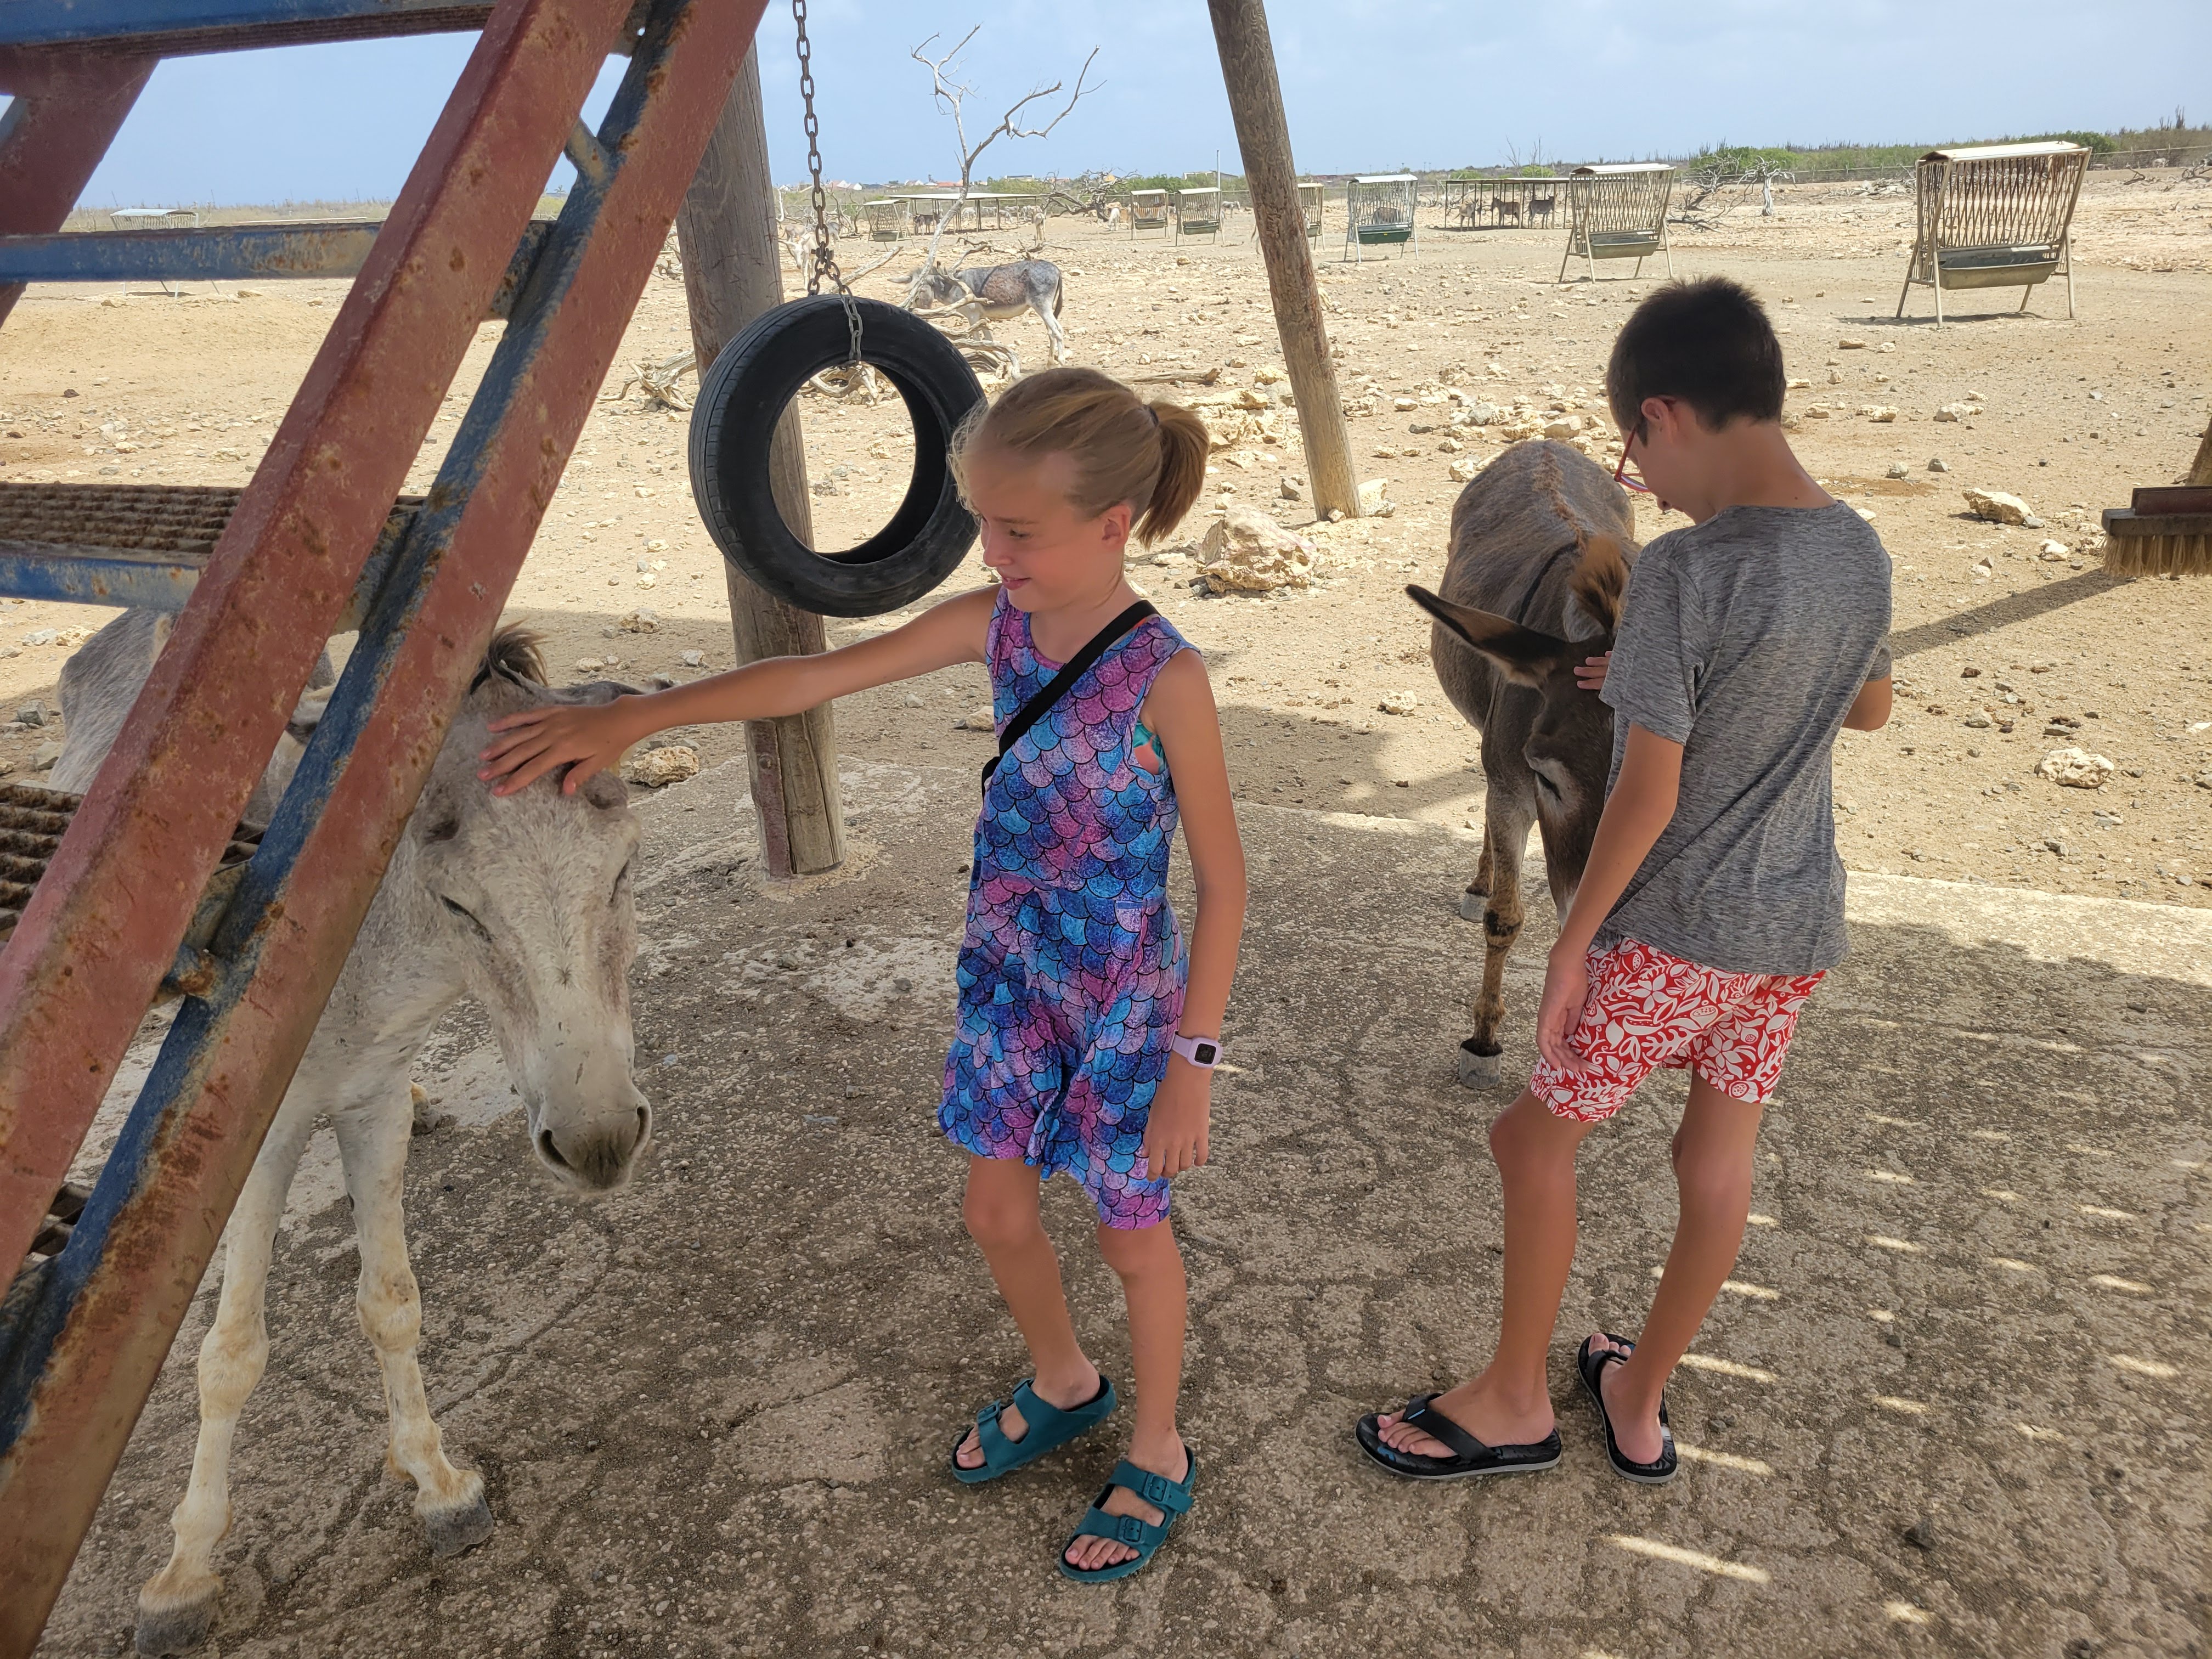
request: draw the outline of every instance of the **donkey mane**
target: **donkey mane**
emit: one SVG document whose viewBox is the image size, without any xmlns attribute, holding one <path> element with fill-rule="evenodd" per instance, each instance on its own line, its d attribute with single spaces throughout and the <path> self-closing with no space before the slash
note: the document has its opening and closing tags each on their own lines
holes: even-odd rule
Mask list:
<svg viewBox="0 0 2212 1659">
<path fill-rule="evenodd" d="M 519 684 L 543 686 L 548 683 L 542 652 L 543 636 L 527 627 L 510 623 L 501 626 L 489 641 L 481 667 L 471 689 L 495 675 Z"/>
</svg>

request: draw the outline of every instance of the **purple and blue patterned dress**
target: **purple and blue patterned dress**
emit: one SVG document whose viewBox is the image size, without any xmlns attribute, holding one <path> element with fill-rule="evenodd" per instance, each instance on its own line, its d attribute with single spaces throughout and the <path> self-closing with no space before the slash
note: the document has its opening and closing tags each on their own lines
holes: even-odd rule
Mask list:
<svg viewBox="0 0 2212 1659">
<path fill-rule="evenodd" d="M 1004 757 L 988 784 L 979 819 L 965 934 L 956 971 L 960 1001 L 938 1121 L 948 1138 L 980 1157 L 1020 1158 L 1045 1173 L 1068 1170 L 1092 1197 L 1103 1225 L 1134 1229 L 1162 1221 L 1168 1209 L 1168 1181 L 1146 1179 L 1140 1148 L 1152 1097 L 1165 1074 L 1182 1006 L 1186 961 L 1164 884 L 1178 811 L 1171 779 L 1132 760 L 1139 710 L 1159 670 L 1188 643 L 1164 618 L 1149 617 L 1114 645 Z M 1027 617 L 1000 593 L 988 629 L 988 657 L 1000 730 L 1060 668 L 1035 651 Z"/>
</svg>

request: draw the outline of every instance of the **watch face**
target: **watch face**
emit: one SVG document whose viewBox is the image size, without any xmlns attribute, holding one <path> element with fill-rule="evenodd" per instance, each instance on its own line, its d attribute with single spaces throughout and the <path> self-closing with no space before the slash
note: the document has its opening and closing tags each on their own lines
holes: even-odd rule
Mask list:
<svg viewBox="0 0 2212 1659">
<path fill-rule="evenodd" d="M 1218 1055 L 1218 1047 L 1210 1042 L 1200 1041 L 1194 1045 L 1193 1057 L 1194 1063 L 1201 1066 L 1210 1066 L 1215 1065 Z"/>
</svg>

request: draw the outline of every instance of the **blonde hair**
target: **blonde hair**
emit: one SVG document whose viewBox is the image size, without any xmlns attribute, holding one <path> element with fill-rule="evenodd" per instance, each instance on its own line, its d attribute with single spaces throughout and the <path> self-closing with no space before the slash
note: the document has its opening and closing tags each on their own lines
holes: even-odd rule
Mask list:
<svg viewBox="0 0 2212 1659">
<path fill-rule="evenodd" d="M 953 434 L 951 464 L 965 495 L 967 455 L 984 446 L 1036 462 L 1055 452 L 1069 455 L 1076 472 L 1069 504 L 1087 519 L 1124 502 L 1133 509 L 1132 534 L 1148 544 L 1173 529 L 1194 504 L 1203 485 L 1209 440 L 1206 428 L 1195 413 L 1166 400 L 1146 403 L 1131 388 L 1096 368 L 1070 366 L 1048 368 L 1017 381 L 991 405 L 977 407 Z"/>
</svg>

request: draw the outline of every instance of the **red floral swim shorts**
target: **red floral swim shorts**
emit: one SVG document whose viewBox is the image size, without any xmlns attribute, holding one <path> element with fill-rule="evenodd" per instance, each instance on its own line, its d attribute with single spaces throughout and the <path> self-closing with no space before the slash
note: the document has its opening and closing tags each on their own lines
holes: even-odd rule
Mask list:
<svg viewBox="0 0 2212 1659">
<path fill-rule="evenodd" d="M 1706 967 L 1631 939 L 1588 955 L 1589 994 L 1571 1044 L 1595 1069 L 1571 1074 L 1539 1060 L 1530 1089 L 1558 1117 L 1590 1123 L 1610 1118 L 1654 1069 L 1692 1069 L 1717 1091 L 1736 1099 L 1763 1105 L 1776 1085 L 1801 1011 L 1824 975 L 1783 975 L 1724 971 Z"/>
</svg>

